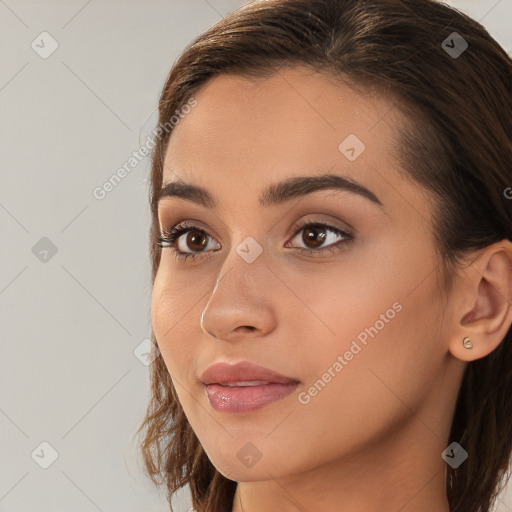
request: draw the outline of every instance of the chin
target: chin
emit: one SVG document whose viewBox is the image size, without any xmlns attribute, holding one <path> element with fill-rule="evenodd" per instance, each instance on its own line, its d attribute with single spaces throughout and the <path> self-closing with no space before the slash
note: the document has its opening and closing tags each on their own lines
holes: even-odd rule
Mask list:
<svg viewBox="0 0 512 512">
<path fill-rule="evenodd" d="M 268 480 L 272 477 L 278 477 L 282 475 L 278 474 L 278 469 L 276 465 L 265 465 L 260 461 L 251 468 L 245 466 L 239 462 L 236 463 L 228 462 L 221 465 L 214 464 L 215 468 L 226 478 L 238 482 L 256 482 Z"/>
<path fill-rule="evenodd" d="M 264 481 L 274 477 L 277 478 L 282 476 L 287 473 L 287 464 L 291 461 L 296 461 L 296 454 L 291 453 L 289 454 L 279 452 L 279 447 L 269 446 L 271 445 L 263 446 L 263 439 L 261 443 L 251 441 L 235 442 L 231 445 L 224 445 L 219 452 L 218 444 L 211 450 L 207 451 L 208 457 L 217 470 L 225 477 L 231 480 L 242 482 Z M 292 472 L 293 467 L 288 469 Z"/>
</svg>

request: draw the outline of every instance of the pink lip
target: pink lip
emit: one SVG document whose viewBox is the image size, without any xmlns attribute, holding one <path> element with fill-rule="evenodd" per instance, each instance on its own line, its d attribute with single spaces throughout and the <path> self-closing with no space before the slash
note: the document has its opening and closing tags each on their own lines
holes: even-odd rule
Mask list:
<svg viewBox="0 0 512 512">
<path fill-rule="evenodd" d="M 263 367 L 247 362 L 243 362 L 235 364 L 219 363 L 208 368 L 201 378 L 206 390 L 207 396 L 212 407 L 219 412 L 232 413 L 242 413 L 251 412 L 283 398 L 292 393 L 299 384 L 298 380 L 285 376 Z M 248 382 L 261 381 L 261 384 L 247 386 L 234 386 L 235 382 Z"/>
</svg>

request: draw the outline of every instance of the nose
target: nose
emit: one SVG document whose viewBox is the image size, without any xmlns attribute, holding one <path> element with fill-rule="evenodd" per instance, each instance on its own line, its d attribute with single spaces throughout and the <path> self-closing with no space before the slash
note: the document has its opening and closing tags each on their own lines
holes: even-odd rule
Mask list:
<svg viewBox="0 0 512 512">
<path fill-rule="evenodd" d="M 274 329 L 276 320 L 275 296 L 269 292 L 272 286 L 271 281 L 272 273 L 267 269 L 262 254 L 255 261 L 248 263 L 235 252 L 231 258 L 225 260 L 223 268 L 228 268 L 217 280 L 207 304 L 201 314 L 201 327 L 203 331 L 215 338 L 234 341 L 246 337 L 257 337 L 266 335 Z"/>
</svg>

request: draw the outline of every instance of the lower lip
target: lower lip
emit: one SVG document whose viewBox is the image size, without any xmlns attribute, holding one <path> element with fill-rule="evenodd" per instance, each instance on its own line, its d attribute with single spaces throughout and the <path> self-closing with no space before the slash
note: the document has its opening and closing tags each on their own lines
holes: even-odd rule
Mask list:
<svg viewBox="0 0 512 512">
<path fill-rule="evenodd" d="M 298 383 L 283 384 L 277 383 L 269 383 L 269 384 L 250 386 L 235 386 L 231 387 L 218 384 L 213 384 L 205 385 L 208 398 L 211 405 L 216 411 L 227 413 L 246 413 L 254 411 L 283 398 L 292 393 L 297 388 Z"/>
</svg>

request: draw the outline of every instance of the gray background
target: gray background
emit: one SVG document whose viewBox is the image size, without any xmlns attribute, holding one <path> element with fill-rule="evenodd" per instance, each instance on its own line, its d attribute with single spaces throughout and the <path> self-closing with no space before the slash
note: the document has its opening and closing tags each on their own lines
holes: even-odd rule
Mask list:
<svg viewBox="0 0 512 512">
<path fill-rule="evenodd" d="M 92 191 L 107 181 L 139 148 L 169 68 L 188 41 L 244 2 L 239 0 L 129 1 L 84 0 L 41 2 L 18 0 L 0 0 L 0 53 L 1 154 L 0 222 L 3 244 L 0 269 L 0 324 L 2 343 L 0 366 L 0 511 L 7 512 L 161 512 L 168 510 L 163 491 L 159 496 L 140 471 L 133 435 L 142 419 L 149 396 L 148 367 L 135 356 L 144 352 L 144 341 L 150 334 L 150 268 L 148 254 L 148 160 L 141 161 L 102 201 L 95 198 Z M 462 1 L 450 2 L 481 22 L 509 52 L 512 48 L 512 38 L 506 22 L 512 18 L 512 0 Z M 34 41 L 46 52 L 52 41 L 38 37 L 45 30 L 59 45 L 53 54 L 43 59 L 30 45 Z M 190 505 L 187 491 L 175 500 L 178 512 L 186 511 Z M 499 512 L 512 511 L 512 492 L 501 497 Z M 46 470 L 39 466 L 51 462 L 52 449 L 40 443 L 47 441 L 59 456 Z"/>
</svg>

